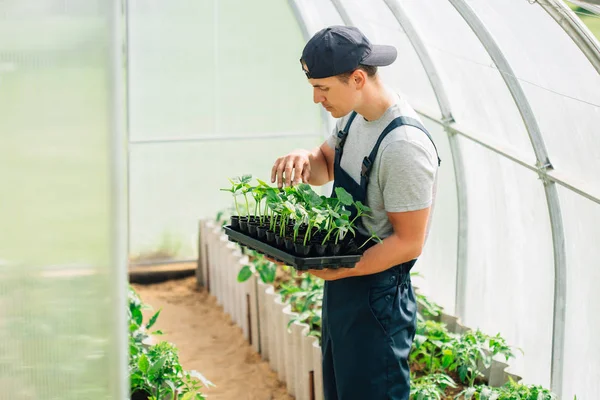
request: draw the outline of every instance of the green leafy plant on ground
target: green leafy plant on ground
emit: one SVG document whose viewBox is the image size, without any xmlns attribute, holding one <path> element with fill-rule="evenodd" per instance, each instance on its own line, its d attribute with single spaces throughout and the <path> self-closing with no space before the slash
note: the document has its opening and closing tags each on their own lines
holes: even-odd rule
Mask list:
<svg viewBox="0 0 600 400">
<path fill-rule="evenodd" d="M 309 326 L 309 331 L 308 335 L 317 337 L 320 342 L 321 336 L 321 313 L 323 301 L 323 296 L 324 280 L 305 273 L 303 277 L 293 278 L 282 284 L 279 292 L 283 301 L 290 304 L 293 312 L 299 314 L 290 320 L 288 327 L 295 322 L 304 323 Z"/>
<path fill-rule="evenodd" d="M 431 320 L 423 320 L 418 321 L 415 336 L 413 342 L 412 349 L 409 356 L 409 363 L 423 366 L 423 372 L 429 374 L 433 374 L 437 372 L 442 371 L 449 366 L 443 364 L 443 349 L 446 344 L 452 342 L 455 336 L 449 332 L 444 324 Z"/>
<path fill-rule="evenodd" d="M 237 278 L 238 282 L 244 282 L 249 279 L 252 275 L 256 273 L 264 283 L 273 283 L 276 276 L 277 266 L 273 263 L 269 261 L 257 252 L 253 250 L 247 250 L 246 248 L 245 252 L 249 257 L 250 263 L 242 267 L 238 274 Z"/>
<path fill-rule="evenodd" d="M 160 341 L 155 344 L 151 344 L 152 335 L 159 335 L 163 333 L 159 331 L 148 332 L 156 322 L 160 314 L 160 310 L 153 314 L 147 323 L 144 323 L 142 310 L 150 308 L 141 301 L 139 296 L 131 286 L 128 297 L 129 335 L 129 361 L 130 391 L 134 399 L 163 400 L 172 400 L 176 398 L 180 400 L 206 400 L 200 389 L 214 385 L 196 371 L 185 371 L 180 363 L 177 348 L 171 343 Z"/>
<path fill-rule="evenodd" d="M 446 388 L 457 388 L 456 384 L 452 378 L 443 373 L 434 373 L 415 379 L 411 382 L 411 399 L 418 400 L 440 400 L 444 398 Z"/>
<path fill-rule="evenodd" d="M 461 381 L 470 387 L 474 386 L 476 378 L 483 378 L 483 374 L 478 370 L 479 362 L 487 369 L 491 366 L 494 355 L 503 355 L 507 361 L 514 357 L 512 350 L 506 343 L 505 339 L 501 338 L 499 334 L 495 336 L 488 336 L 479 330 L 473 331 L 469 330 L 461 335 L 446 342 L 442 343 L 442 366 L 450 371 L 457 371 Z"/>
<path fill-rule="evenodd" d="M 511 380 L 503 386 L 498 388 L 479 385 L 475 387 L 470 387 L 464 390 L 454 398 L 458 400 L 558 400 L 557 396 L 549 390 L 537 385 L 522 385 Z M 575 400 L 577 399 L 575 395 Z"/>
</svg>

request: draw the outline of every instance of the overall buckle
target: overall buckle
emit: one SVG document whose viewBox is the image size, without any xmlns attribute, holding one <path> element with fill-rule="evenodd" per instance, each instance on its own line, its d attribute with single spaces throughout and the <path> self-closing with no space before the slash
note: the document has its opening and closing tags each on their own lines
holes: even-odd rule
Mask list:
<svg viewBox="0 0 600 400">
<path fill-rule="evenodd" d="M 372 166 L 372 162 L 371 161 L 368 157 L 364 157 L 362 164 L 361 172 L 361 176 L 368 178 L 368 175 L 370 171 Z"/>
<path fill-rule="evenodd" d="M 337 132 L 338 143 L 335 149 L 340 149 L 344 146 L 346 138 L 347 138 L 347 132 L 341 130 Z"/>
</svg>

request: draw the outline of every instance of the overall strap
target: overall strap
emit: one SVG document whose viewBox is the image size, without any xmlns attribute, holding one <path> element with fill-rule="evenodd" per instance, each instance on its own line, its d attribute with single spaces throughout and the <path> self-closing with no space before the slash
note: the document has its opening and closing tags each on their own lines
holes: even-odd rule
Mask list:
<svg viewBox="0 0 600 400">
<path fill-rule="evenodd" d="M 441 159 L 439 158 L 439 154 L 431 136 L 424 126 L 417 120 L 410 117 L 402 116 L 394 119 L 383 131 L 380 135 L 374 147 L 368 157 L 364 157 L 361 170 L 361 186 L 365 187 L 368 182 L 371 169 L 379 149 L 381 143 L 386 136 L 393 130 L 398 127 L 405 125 L 414 127 L 424 132 L 432 143 L 436 152 L 439 166 L 441 165 Z"/>
<path fill-rule="evenodd" d="M 338 166 L 340 163 L 344 145 L 349 132 L 350 127 L 353 121 L 357 114 L 354 110 L 350 116 L 344 128 L 337 133 L 338 142 L 335 149 L 335 162 Z"/>
</svg>

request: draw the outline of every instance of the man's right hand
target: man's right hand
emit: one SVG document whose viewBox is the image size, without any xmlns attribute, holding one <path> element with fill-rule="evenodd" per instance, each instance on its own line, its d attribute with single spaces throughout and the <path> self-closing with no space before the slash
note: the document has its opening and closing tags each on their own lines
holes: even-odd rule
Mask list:
<svg viewBox="0 0 600 400">
<path fill-rule="evenodd" d="M 311 153 L 307 150 L 303 149 L 297 149 L 282 157 L 279 157 L 275 162 L 272 169 L 271 178 L 271 183 L 277 182 L 278 187 L 298 185 L 301 181 L 308 184 L 311 172 L 310 155 Z"/>
</svg>

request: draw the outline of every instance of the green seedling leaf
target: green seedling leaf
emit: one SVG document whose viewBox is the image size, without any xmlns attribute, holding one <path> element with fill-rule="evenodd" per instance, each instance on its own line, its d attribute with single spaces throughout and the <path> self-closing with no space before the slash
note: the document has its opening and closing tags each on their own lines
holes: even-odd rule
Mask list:
<svg viewBox="0 0 600 400">
<path fill-rule="evenodd" d="M 252 179 L 252 175 L 250 174 L 246 174 L 242 176 L 240 180 L 240 183 L 244 184 L 248 184 L 250 183 Z"/>
<path fill-rule="evenodd" d="M 353 204 L 353 199 L 352 197 L 344 188 L 340 187 L 336 187 L 335 191 L 337 199 L 344 205 L 349 206 Z"/>
<path fill-rule="evenodd" d="M 164 366 L 166 359 L 166 357 L 161 357 L 153 364 L 151 366 L 148 371 L 151 376 L 157 376 L 160 372 Z"/>
<path fill-rule="evenodd" d="M 160 314 L 161 310 L 159 309 L 151 318 L 147 324 L 146 325 L 146 329 L 150 329 L 156 322 L 158 317 Z"/>
<path fill-rule="evenodd" d="M 245 265 L 239 272 L 237 279 L 238 282 L 244 282 L 249 279 L 252 275 L 253 273 L 250 267 L 251 266 Z"/>
<path fill-rule="evenodd" d="M 138 367 L 141 372 L 147 375 L 149 367 L 149 362 L 147 356 L 144 354 L 141 355 L 138 361 Z"/>
<path fill-rule="evenodd" d="M 136 308 L 132 310 L 132 315 L 133 321 L 138 325 L 136 326 L 141 326 L 143 322 L 143 316 L 142 312 L 140 308 Z"/>
<path fill-rule="evenodd" d="M 372 211 L 371 208 L 370 208 L 359 201 L 358 200 L 355 204 L 355 206 L 359 212 L 364 213 L 368 213 Z"/>
<path fill-rule="evenodd" d="M 263 181 L 262 180 L 257 178 L 258 179 L 256 179 L 260 186 L 266 187 L 267 188 L 271 188 L 271 186 L 267 183 Z"/>
<path fill-rule="evenodd" d="M 193 392 L 188 392 L 180 399 L 183 400 L 193 400 L 195 395 Z"/>
<path fill-rule="evenodd" d="M 264 283 L 273 283 L 275 279 L 276 271 L 276 267 L 271 267 L 273 268 L 263 268 L 259 270 L 259 274 L 261 278 Z"/>
</svg>

